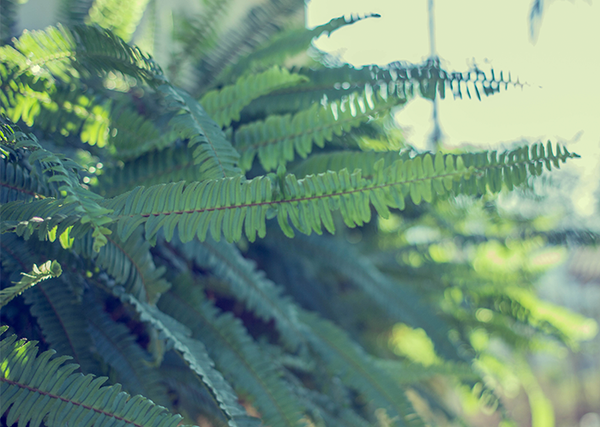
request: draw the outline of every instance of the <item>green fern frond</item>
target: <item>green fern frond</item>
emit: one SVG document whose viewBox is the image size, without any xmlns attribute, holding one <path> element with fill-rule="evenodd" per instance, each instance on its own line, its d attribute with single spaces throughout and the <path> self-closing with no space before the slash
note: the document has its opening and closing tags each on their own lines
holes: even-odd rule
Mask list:
<svg viewBox="0 0 600 427">
<path fill-rule="evenodd" d="M 311 175 L 299 180 L 293 175 L 277 177 L 258 177 L 247 181 L 241 177 L 187 184 L 183 182 L 159 185 L 145 189 L 141 187 L 106 202 L 104 206 L 114 211 L 111 217 L 117 221 L 119 235 L 126 239 L 139 224 L 145 224 L 146 238 L 151 239 L 162 227 L 169 242 L 177 227 L 181 241 L 188 242 L 195 236 L 201 241 L 205 241 L 209 228 L 213 238 L 219 241 L 222 231 L 228 242 L 240 240 L 243 227 L 250 242 L 266 234 L 265 218 L 277 217 L 280 226 L 286 235 L 294 236 L 289 220 L 303 234 L 322 233 L 322 225 L 332 234 L 335 228 L 331 212 L 339 209 L 346 225 L 351 228 L 369 221 L 371 217 L 370 203 L 384 219 L 389 216 L 389 207 L 404 210 L 407 196 L 417 205 L 423 201 L 432 202 L 435 194 L 472 194 L 471 182 L 475 183 L 475 190 L 488 187 L 495 191 L 504 182 L 514 185 L 521 183 L 527 178 L 528 171 L 535 175 L 541 172 L 541 164 L 549 165 L 578 156 L 558 147 L 556 155 L 541 156 L 536 145 L 531 148 L 525 147 L 505 153 L 498 159 L 494 152 L 466 157 L 469 162 L 478 162 L 467 167 L 462 155 L 427 154 L 404 161 L 398 160 L 385 170 L 383 158 L 375 165 L 373 177 L 366 180 L 359 169 L 351 174 L 345 169 L 338 172 L 329 171 L 318 175 Z"/>
<path fill-rule="evenodd" d="M 102 386 L 106 378 L 72 373 L 79 367 L 75 364 L 64 364 L 69 356 L 51 357 L 56 353 L 51 350 L 39 354 L 35 341 L 17 340 L 15 334 L 0 341 L 0 353 L 2 357 L 0 383 L 0 390 L 2 397 L 0 404 L 0 415 L 7 414 L 7 424 L 12 425 L 18 421 L 20 425 L 38 427 L 43 424 L 53 426 L 76 425 L 82 427 L 106 427 L 114 425 L 117 421 L 120 425 L 156 427 L 177 427 L 182 416 L 168 414 L 164 408 L 139 395 L 132 398 L 127 394 L 120 391 L 120 386 Z M 8 327 L 2 326 L 0 333 L 4 333 Z"/>
<path fill-rule="evenodd" d="M 57 197 L 59 193 L 57 188 L 53 184 L 38 180 L 36 175 L 32 176 L 27 169 L 17 164 L 10 162 L 5 159 L 0 159 L 0 204 L 3 204 L 15 201 L 27 201 L 47 197 Z"/>
<path fill-rule="evenodd" d="M 235 145 L 242 155 L 240 165 L 245 170 L 250 170 L 254 158 L 257 154 L 263 168 L 267 171 L 275 169 L 279 166 L 294 159 L 294 151 L 304 159 L 312 150 L 313 144 L 322 148 L 326 141 L 330 141 L 334 135 L 340 135 L 370 120 L 375 116 L 388 112 L 401 101 L 392 97 L 383 99 L 379 94 L 368 93 L 351 95 L 347 98 L 322 105 L 314 104 L 309 109 L 301 111 L 293 115 L 278 116 L 272 115 L 265 120 L 242 126 L 236 131 L 234 137 Z"/>
<path fill-rule="evenodd" d="M 263 423 L 270 426 L 296 426 L 302 415 L 302 407 L 295 401 L 291 391 L 280 378 L 280 373 L 275 364 L 253 341 L 239 320 L 229 313 L 220 313 L 218 309 L 204 299 L 201 289 L 197 287 L 181 286 L 176 284 L 171 292 L 164 295 L 159 302 L 159 308 L 190 327 L 195 335 L 205 343 L 218 368 L 233 385 L 240 395 L 247 396 L 260 413 Z"/>
<path fill-rule="evenodd" d="M 12 287 L 5 288 L 0 291 L 0 307 L 3 307 L 15 297 L 44 280 L 58 277 L 63 273 L 60 264 L 56 261 L 48 261 L 38 266 L 34 264 L 32 269 L 33 270 L 27 273 L 21 273 L 24 277 Z"/>
<path fill-rule="evenodd" d="M 193 152 L 194 164 L 200 165 L 200 171 L 206 179 L 222 178 L 239 175 L 240 171 L 236 166 L 240 156 L 232 146 L 216 123 L 209 117 L 200 104 L 185 92 L 168 85 L 162 85 L 161 90 L 166 94 L 166 100 L 171 103 L 172 107 L 179 109 L 182 113 L 172 118 L 169 124 L 182 139 L 189 139 L 188 148 L 198 145 Z"/>
<path fill-rule="evenodd" d="M 139 301 L 131 295 L 124 292 L 116 286 L 113 291 L 122 301 L 133 306 L 140 316 L 141 320 L 148 323 L 154 328 L 160 332 L 162 338 L 166 340 L 183 358 L 188 363 L 190 368 L 210 390 L 223 413 L 229 421 L 229 427 L 236 427 L 255 426 L 257 419 L 247 416 L 243 407 L 239 404 L 235 393 L 229 384 L 214 367 L 214 363 L 209 356 L 203 343 L 190 337 L 189 329 L 154 306 Z"/>
<path fill-rule="evenodd" d="M 375 171 L 375 165 L 382 158 L 384 162 L 384 169 L 390 166 L 396 161 L 401 159 L 404 160 L 409 157 L 402 156 L 396 151 L 391 152 L 357 151 L 346 150 L 342 151 L 335 151 L 324 153 L 314 153 L 304 160 L 294 165 L 289 171 L 295 175 L 301 177 L 322 173 L 326 171 L 334 171 L 338 172 L 344 169 L 351 171 L 361 169 L 363 177 L 371 177 Z"/>
<path fill-rule="evenodd" d="M 126 391 L 132 395 L 141 394 L 162 405 L 168 405 L 169 403 L 164 387 L 160 382 L 160 376 L 157 370 L 152 368 L 149 355 L 136 342 L 136 337 L 123 325 L 112 320 L 109 315 L 102 311 L 96 300 L 88 292 L 84 297 L 84 303 L 85 315 L 88 322 L 88 330 L 92 339 L 95 352 L 109 365 L 117 372 L 117 381 L 122 384 Z"/>
<path fill-rule="evenodd" d="M 121 39 L 110 32 L 97 27 L 79 26 L 68 28 L 59 24 L 57 27 L 50 27 L 43 31 L 24 32 L 22 36 L 15 41 L 15 47 L 6 46 L 0 47 L 0 61 L 17 66 L 20 70 L 16 77 L 20 74 L 26 74 L 46 78 L 50 80 L 55 77 L 67 82 L 93 72 L 102 75 L 108 71 L 117 72 L 139 79 L 153 85 L 157 85 L 164 82 L 165 78 L 159 66 L 148 56 L 135 47 L 130 46 Z"/>
<path fill-rule="evenodd" d="M 201 99 L 200 103 L 217 124 L 222 127 L 228 126 L 233 121 L 239 120 L 241 110 L 253 100 L 274 90 L 295 85 L 308 79 L 306 77 L 296 74 L 292 74 L 286 69 L 275 66 L 259 74 L 249 74 L 238 79 L 234 84 L 226 86 L 221 89 L 207 92 Z"/>
<path fill-rule="evenodd" d="M 337 30 L 346 26 L 354 24 L 364 19 L 381 17 L 377 14 L 367 14 L 363 16 L 359 15 L 353 15 L 349 17 L 342 17 L 331 19 L 330 21 L 311 30 L 304 28 L 293 29 L 282 33 L 270 39 L 247 55 L 238 60 L 235 64 L 224 71 L 220 79 L 222 81 L 230 81 L 234 78 L 256 69 L 266 68 L 274 64 L 281 64 L 286 58 L 307 50 L 310 46 L 313 40 L 323 35 L 329 36 Z"/>
<path fill-rule="evenodd" d="M 133 0 L 129 1 L 115 0 L 95 0 L 85 20 L 86 24 L 91 25 L 95 24 L 112 32 L 126 42 L 131 41 L 132 36 L 147 6 L 148 0 Z"/>
<path fill-rule="evenodd" d="M 216 242 L 208 238 L 205 242 L 200 243 L 193 241 L 183 245 L 174 240 L 171 245 L 183 257 L 194 261 L 198 267 L 208 270 L 216 277 L 223 281 L 228 291 L 244 304 L 247 309 L 266 322 L 273 321 L 275 328 L 279 331 L 281 339 L 291 350 L 296 351 L 304 340 L 297 317 L 297 308 L 293 302 L 282 294 L 283 289 L 267 279 L 262 271 L 258 270 L 253 262 L 244 258 L 234 245 L 223 242 Z"/>
<path fill-rule="evenodd" d="M 307 338 L 317 356 L 327 367 L 329 371 L 339 376 L 346 386 L 356 390 L 365 396 L 368 401 L 372 403 L 374 407 L 384 409 L 387 417 L 400 425 L 415 426 L 425 426 L 415 412 L 400 386 L 386 373 L 378 367 L 373 359 L 365 353 L 360 347 L 350 340 L 344 331 L 327 321 L 307 312 L 301 312 L 300 317 L 301 321 L 310 327 L 310 334 L 307 334 Z"/>
</svg>

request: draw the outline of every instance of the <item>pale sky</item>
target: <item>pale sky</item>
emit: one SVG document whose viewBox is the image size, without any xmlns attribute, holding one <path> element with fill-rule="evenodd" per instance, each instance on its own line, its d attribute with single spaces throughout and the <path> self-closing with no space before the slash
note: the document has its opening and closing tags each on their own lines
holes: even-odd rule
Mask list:
<svg viewBox="0 0 600 427">
<path fill-rule="evenodd" d="M 533 143 L 541 140 L 566 143 L 569 150 L 581 154 L 585 158 L 571 162 L 571 167 L 581 174 L 580 183 L 573 193 L 573 204 L 580 215 L 588 216 L 597 213 L 591 195 L 597 188 L 600 177 L 600 8 L 598 1 L 572 0 L 547 1 L 537 43 L 533 44 L 529 38 L 529 11 L 531 0 L 482 1 L 478 0 L 435 0 L 435 23 L 437 51 L 448 70 L 466 71 L 474 60 L 483 70 L 487 64 L 530 84 L 523 89 L 512 88 L 481 101 L 475 99 L 454 100 L 451 95 L 441 102 L 439 107 L 441 124 L 447 147 L 467 143 L 475 146 L 501 148 L 523 139 Z M 316 44 L 320 49 L 341 54 L 342 59 L 356 66 L 368 64 L 384 64 L 397 60 L 419 63 L 429 54 L 427 0 L 312 0 L 307 7 L 307 25 L 312 27 L 344 14 L 377 12 L 382 18 L 363 21 L 335 32 L 331 37 L 321 37 Z M 397 120 L 405 130 L 410 143 L 422 149 L 431 130 L 431 103 L 418 97 L 397 115 Z"/>
</svg>

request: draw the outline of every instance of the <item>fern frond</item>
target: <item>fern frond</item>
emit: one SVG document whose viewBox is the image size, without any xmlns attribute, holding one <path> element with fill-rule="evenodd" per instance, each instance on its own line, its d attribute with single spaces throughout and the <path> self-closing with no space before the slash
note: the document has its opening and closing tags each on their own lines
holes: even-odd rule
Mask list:
<svg viewBox="0 0 600 427">
<path fill-rule="evenodd" d="M 165 405 L 169 403 L 164 387 L 160 382 L 158 371 L 152 368 L 149 355 L 136 342 L 136 338 L 125 326 L 112 320 L 109 315 L 104 312 L 89 292 L 84 297 L 84 303 L 85 315 L 88 322 L 88 330 L 92 339 L 95 352 L 109 365 L 117 372 L 117 381 L 132 395 L 141 394 L 151 399 L 158 404 Z"/>
<path fill-rule="evenodd" d="M 185 92 L 168 85 L 162 85 L 161 90 L 165 93 L 167 101 L 174 107 L 181 110 L 182 114 L 176 115 L 169 123 L 182 139 L 189 139 L 188 148 L 198 145 L 193 153 L 194 164 L 200 164 L 200 171 L 206 179 L 223 178 L 240 174 L 236 164 L 239 159 L 239 155 L 218 126 L 206 113 L 200 104 Z"/>
<path fill-rule="evenodd" d="M 278 116 L 274 115 L 270 116 L 264 121 L 255 122 L 240 127 L 235 133 L 234 137 L 235 145 L 242 155 L 240 165 L 245 170 L 250 170 L 254 158 L 257 154 L 263 168 L 267 171 L 275 169 L 280 165 L 293 160 L 295 151 L 304 159 L 312 150 L 313 144 L 322 148 L 326 141 L 331 141 L 334 135 L 340 135 L 370 120 L 375 116 L 388 112 L 401 101 L 394 98 L 382 98 L 379 94 L 367 93 L 351 95 L 347 98 L 322 105 L 314 104 L 309 109 L 301 111 L 293 115 Z"/>
<path fill-rule="evenodd" d="M 207 92 L 201 99 L 200 103 L 217 124 L 222 127 L 228 126 L 233 121 L 239 120 L 241 110 L 253 100 L 274 90 L 295 85 L 308 79 L 306 77 L 296 74 L 292 74 L 286 69 L 275 66 L 259 74 L 249 74 L 238 79 L 234 84 L 226 86 L 221 89 Z"/>
<path fill-rule="evenodd" d="M 464 381 L 477 381 L 482 378 L 474 371 L 472 367 L 463 363 L 444 362 L 440 364 L 426 366 L 416 363 L 405 363 L 394 360 L 378 360 L 377 365 L 386 372 L 399 384 L 413 385 L 419 382 L 426 381 L 440 375 L 456 377 Z"/>
<path fill-rule="evenodd" d="M 140 316 L 141 320 L 148 323 L 160 332 L 161 336 L 186 360 L 190 368 L 210 390 L 219 406 L 228 420 L 230 427 L 243 427 L 253 425 L 255 419 L 246 415 L 245 411 L 238 401 L 235 393 L 229 384 L 215 368 L 212 360 L 209 356 L 203 343 L 190 337 L 189 329 L 154 306 L 139 301 L 134 297 L 115 287 L 112 291 L 124 302 L 133 306 Z"/>
<path fill-rule="evenodd" d="M 268 67 L 274 64 L 279 64 L 289 57 L 304 51 L 309 48 L 313 40 L 323 35 L 329 36 L 337 30 L 346 26 L 354 24 L 364 19 L 381 17 L 377 14 L 367 14 L 363 16 L 359 15 L 354 15 L 347 17 L 341 17 L 332 19 L 328 22 L 313 29 L 301 28 L 289 30 L 275 36 L 268 40 L 250 53 L 240 59 L 233 65 L 223 72 L 220 78 L 221 81 L 230 81 L 234 78 L 244 74 L 251 70 L 259 69 Z"/>
<path fill-rule="evenodd" d="M 262 114 L 279 114 L 297 109 L 304 109 L 324 98 L 333 101 L 357 91 L 363 91 L 368 86 L 374 91 L 382 89 L 401 98 L 411 98 L 417 91 L 423 97 L 431 99 L 437 96 L 443 99 L 448 89 L 457 98 L 463 98 L 463 91 L 470 99 L 473 91 L 479 100 L 482 94 L 488 96 L 500 91 L 502 87 L 514 86 L 519 87 L 524 86 L 518 81 L 514 82 L 509 74 L 507 78 L 502 71 L 498 77 L 493 69 L 487 74 L 476 67 L 464 73 L 447 71 L 441 68 L 439 61 L 428 60 L 420 64 L 394 62 L 382 67 L 373 65 L 357 68 L 350 65 L 344 65 L 340 67 L 311 69 L 301 68 L 293 71 L 309 78 L 308 82 L 275 91 L 254 101 L 242 113 L 251 116 Z"/>
<path fill-rule="evenodd" d="M 3 307 L 15 297 L 44 280 L 58 277 L 63 273 L 60 264 L 56 261 L 48 261 L 38 266 L 34 264 L 32 269 L 33 270 L 27 273 L 21 273 L 24 277 L 19 282 L 15 283 L 15 286 L 5 288 L 0 291 L 0 307 Z"/>
<path fill-rule="evenodd" d="M 365 180 L 359 169 L 351 174 L 346 170 L 308 176 L 299 180 L 293 175 L 274 177 L 259 177 L 246 181 L 241 177 L 187 184 L 183 182 L 159 185 L 145 189 L 139 187 L 131 192 L 108 201 L 103 205 L 115 212 L 110 216 L 118 222 L 118 233 L 125 240 L 139 224 L 145 224 L 146 236 L 150 240 L 162 227 L 169 242 L 177 227 L 181 241 L 188 242 L 195 236 L 201 241 L 205 241 L 209 228 L 213 238 L 219 241 L 222 231 L 228 242 L 240 240 L 243 227 L 250 242 L 266 234 L 265 218 L 277 217 L 280 226 L 286 235 L 294 236 L 289 220 L 303 234 L 322 233 L 322 224 L 332 234 L 335 228 L 331 212 L 339 209 L 346 225 L 351 228 L 369 221 L 371 217 L 370 203 L 384 219 L 389 216 L 389 207 L 404 210 L 407 196 L 417 205 L 423 201 L 432 202 L 435 194 L 472 194 L 481 187 L 498 191 L 503 181 L 513 186 L 527 179 L 528 170 L 534 175 L 541 173 L 542 164 L 550 165 L 578 156 L 558 147 L 556 155 L 539 153 L 535 144 L 531 149 L 525 147 L 505 153 L 498 158 L 494 152 L 466 155 L 467 161 L 474 163 L 467 167 L 462 155 L 427 154 L 404 161 L 400 160 L 383 169 L 383 158 L 375 165 L 373 177 Z"/>
<path fill-rule="evenodd" d="M 5 46 L 0 48 L 0 60 L 18 67 L 20 71 L 17 75 L 26 73 L 34 76 L 46 78 L 51 80 L 55 77 L 67 82 L 93 72 L 102 75 L 108 71 L 117 72 L 139 79 L 153 85 L 158 85 L 166 80 L 159 66 L 148 56 L 135 47 L 130 46 L 121 39 L 110 32 L 97 27 L 79 26 L 68 28 L 59 24 L 57 27 L 50 27 L 43 31 L 25 32 L 20 38 L 15 41 L 15 47 Z"/>
<path fill-rule="evenodd" d="M 15 201 L 27 201 L 47 197 L 57 197 L 59 193 L 57 189 L 51 184 L 40 180 L 34 175 L 32 176 L 27 169 L 19 165 L 0 158 L 0 204 L 3 204 Z"/>
<path fill-rule="evenodd" d="M 15 334 L 0 341 L 0 353 L 2 357 L 0 383 L 0 390 L 2 397 L 0 404 L 0 415 L 7 414 L 7 424 L 12 425 L 16 422 L 33 427 L 38 427 L 43 424 L 53 426 L 76 425 L 82 427 L 107 427 L 116 424 L 134 426 L 177 427 L 182 416 L 168 414 L 164 408 L 139 395 L 132 398 L 127 394 L 120 391 L 120 386 L 102 386 L 106 378 L 72 373 L 78 368 L 77 364 L 63 364 L 70 357 L 64 356 L 51 358 L 56 353 L 51 350 L 39 354 L 35 341 L 17 340 Z M 0 333 L 4 333 L 8 327 L 2 326 Z"/>
<path fill-rule="evenodd" d="M 132 36 L 147 6 L 148 0 L 134 0 L 124 2 L 120 0 L 95 0 L 85 20 L 86 24 L 91 25 L 95 24 L 112 32 L 126 42 L 131 41 Z"/>
<path fill-rule="evenodd" d="M 399 425 L 415 426 L 425 426 L 415 412 L 400 386 L 382 370 L 378 368 L 374 360 L 357 345 L 351 341 L 344 331 L 327 321 L 307 312 L 301 312 L 300 319 L 311 328 L 307 337 L 314 351 L 330 372 L 338 375 L 345 385 L 364 395 L 375 407 L 385 409 L 386 418 L 399 421 Z"/>
<path fill-rule="evenodd" d="M 172 242 L 172 247 L 183 257 L 194 261 L 198 267 L 205 269 L 224 282 L 227 288 L 247 309 L 266 322 L 273 321 L 275 328 L 279 331 L 281 339 L 290 349 L 297 350 L 304 340 L 297 317 L 297 308 L 293 302 L 282 294 L 283 289 L 267 279 L 262 271 L 256 269 L 256 265 L 250 260 L 244 258 L 236 247 L 231 244 L 208 239 L 204 242 L 200 243 L 193 241 L 183 245 L 175 241 Z"/>
<path fill-rule="evenodd" d="M 395 151 L 391 152 L 359 151 L 343 150 L 345 151 L 335 151 L 324 153 L 314 153 L 304 160 L 294 165 L 289 171 L 299 177 L 305 177 L 308 175 L 314 175 L 328 171 L 333 171 L 338 172 L 344 169 L 351 171 L 361 169 L 363 177 L 370 178 L 375 171 L 375 165 L 382 158 L 384 163 L 383 167 L 386 168 L 392 165 L 395 161 L 408 159 L 408 156 L 403 156 Z"/>
<path fill-rule="evenodd" d="M 302 407 L 295 401 L 291 391 L 280 378 L 280 373 L 275 364 L 253 341 L 239 320 L 229 313 L 220 313 L 218 309 L 204 299 L 201 289 L 197 287 L 181 286 L 176 284 L 172 292 L 165 294 L 159 302 L 159 308 L 190 327 L 196 336 L 206 343 L 208 351 L 215 361 L 217 367 L 232 384 L 238 393 L 249 398 L 260 413 L 263 423 L 270 426 L 296 426 L 302 415 Z"/>
</svg>

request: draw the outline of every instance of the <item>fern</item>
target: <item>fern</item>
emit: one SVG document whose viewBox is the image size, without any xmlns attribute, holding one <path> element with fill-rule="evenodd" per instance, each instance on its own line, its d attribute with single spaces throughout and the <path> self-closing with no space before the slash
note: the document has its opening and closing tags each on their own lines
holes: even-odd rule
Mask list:
<svg viewBox="0 0 600 427">
<path fill-rule="evenodd" d="M 146 7 L 148 0 L 139 0 L 126 2 L 111 0 L 95 0 L 85 20 L 86 24 L 96 24 L 101 27 L 109 30 L 126 42 L 130 41 Z"/>
<path fill-rule="evenodd" d="M 21 273 L 24 277 L 18 282 L 14 286 L 3 289 L 0 292 L 0 307 L 4 306 L 16 296 L 33 286 L 44 280 L 54 277 L 58 277 L 63 273 L 59 263 L 55 261 L 48 261 L 39 267 L 34 264 L 31 272 L 27 273 Z"/>
<path fill-rule="evenodd" d="M 179 425 L 180 416 L 167 414 L 165 409 L 138 395 L 133 398 L 121 391 L 119 386 L 101 386 L 107 379 L 90 375 L 73 374 L 78 365 L 63 363 L 70 358 L 65 356 L 51 358 L 55 352 L 47 351 L 39 355 L 35 341 L 16 340 L 16 336 L 13 335 L 0 341 L 0 347 L 3 357 L 1 384 L 2 399 L 0 410 L 2 414 L 7 413 L 7 422 L 10 426 L 17 421 L 24 424 L 28 423 L 32 427 L 39 427 L 43 420 L 46 425 L 53 426 L 72 424 L 84 427 L 114 425 L 116 420 L 123 425 L 141 426 L 172 427 Z M 2 326 L 0 332 L 4 333 L 8 327 Z"/>
</svg>

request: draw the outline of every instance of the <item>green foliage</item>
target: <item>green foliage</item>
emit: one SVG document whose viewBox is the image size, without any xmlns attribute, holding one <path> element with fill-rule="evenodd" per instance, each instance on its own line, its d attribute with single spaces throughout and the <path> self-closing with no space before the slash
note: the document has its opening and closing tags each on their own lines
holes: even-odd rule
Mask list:
<svg viewBox="0 0 600 427">
<path fill-rule="evenodd" d="M 493 209 L 497 194 L 517 194 L 536 177 L 578 156 L 559 144 L 532 144 L 503 151 L 417 153 L 406 146 L 390 122 L 390 113 L 419 95 L 431 99 L 452 90 L 456 96 L 493 95 L 517 81 L 479 72 L 448 73 L 434 60 L 419 64 L 394 63 L 384 67 L 286 67 L 282 61 L 308 48 L 314 38 L 362 20 L 339 18 L 312 30 L 299 29 L 285 22 L 304 3 L 296 0 L 269 1 L 253 8 L 235 29 L 221 29 L 228 2 L 206 2 L 203 15 L 181 17 L 171 64 L 165 64 L 174 84 L 151 57 L 129 44 L 148 2 L 64 1 L 63 25 L 21 35 L 13 44 L 0 46 L 0 231 L 2 323 L 52 349 L 39 354 L 34 341 L 17 341 L 14 335 L 1 341 L 1 415 L 8 425 L 95 425 L 176 426 L 184 416 L 189 423 L 234 426 L 424 426 L 431 415 L 418 400 L 428 400 L 433 408 L 447 407 L 437 377 L 449 376 L 481 398 L 497 403 L 502 390 L 482 381 L 496 368 L 485 344 L 491 336 L 503 340 L 515 354 L 544 345 L 551 338 L 572 347 L 595 332 L 589 321 L 540 303 L 530 286 L 538 272 L 523 265 L 500 271 L 480 267 L 488 253 L 517 233 L 526 259 L 537 239 L 565 239 L 503 217 Z M 477 235 L 464 226 L 469 217 L 462 206 L 469 205 L 496 234 Z M 431 227 L 439 238 L 423 244 L 410 243 L 410 231 Z M 177 72 L 183 54 L 189 53 L 195 80 Z M 6 42 L 9 24 L 2 20 L 2 40 Z M 410 352 L 401 343 L 417 343 Z"/>
</svg>

